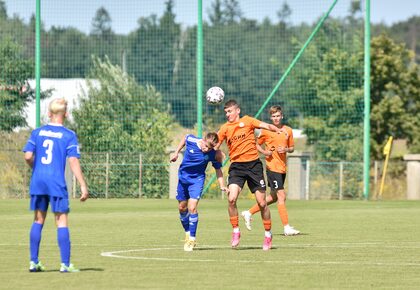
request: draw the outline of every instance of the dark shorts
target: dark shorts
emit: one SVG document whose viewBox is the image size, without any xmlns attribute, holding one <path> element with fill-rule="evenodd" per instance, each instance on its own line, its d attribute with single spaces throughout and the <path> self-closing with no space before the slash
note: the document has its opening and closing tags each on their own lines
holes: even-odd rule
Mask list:
<svg viewBox="0 0 420 290">
<path fill-rule="evenodd" d="M 229 171 L 228 184 L 235 184 L 243 188 L 246 181 L 251 192 L 254 193 L 258 190 L 265 191 L 266 189 L 266 185 L 263 172 L 263 166 L 260 160 L 258 159 L 253 161 L 247 162 L 235 162 L 230 165 Z"/>
<path fill-rule="evenodd" d="M 69 202 L 68 198 L 64 198 L 51 196 L 47 195 L 31 195 L 30 206 L 30 210 L 39 210 L 45 212 L 49 211 L 48 210 L 49 204 L 51 204 L 51 209 L 53 213 L 67 213 L 70 211 L 69 206 Z"/>
<path fill-rule="evenodd" d="M 266 172 L 269 185 L 272 190 L 280 190 L 284 189 L 284 185 L 286 178 L 286 173 L 280 173 L 267 170 Z"/>
</svg>

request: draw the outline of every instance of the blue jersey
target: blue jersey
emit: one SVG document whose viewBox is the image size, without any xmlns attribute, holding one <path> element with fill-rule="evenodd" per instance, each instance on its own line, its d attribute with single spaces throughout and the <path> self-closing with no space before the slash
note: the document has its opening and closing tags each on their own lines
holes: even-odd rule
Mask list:
<svg viewBox="0 0 420 290">
<path fill-rule="evenodd" d="M 30 186 L 30 195 L 47 195 L 65 198 L 69 197 L 68 196 L 65 178 L 66 157 L 73 157 L 80 158 L 79 146 L 76 134 L 72 131 L 59 124 L 48 124 L 32 131 L 31 135 L 23 150 L 25 152 L 34 152 L 34 160 L 33 169 Z"/>
<path fill-rule="evenodd" d="M 213 168 L 218 169 L 222 167 L 222 164 L 215 159 L 216 155 L 216 150 L 211 150 L 206 153 L 202 152 L 200 146 L 199 148 L 198 141 L 201 139 L 193 135 L 186 135 L 186 147 L 184 155 L 179 171 L 179 180 L 184 182 L 193 181 L 198 178 L 205 178 L 205 171 L 208 163 L 212 162 Z"/>
</svg>

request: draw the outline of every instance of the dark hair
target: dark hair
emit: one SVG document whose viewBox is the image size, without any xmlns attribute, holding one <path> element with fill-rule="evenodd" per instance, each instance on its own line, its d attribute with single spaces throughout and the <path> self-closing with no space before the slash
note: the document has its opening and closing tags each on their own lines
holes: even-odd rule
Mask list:
<svg viewBox="0 0 420 290">
<path fill-rule="evenodd" d="M 237 101 L 233 99 L 229 100 L 225 103 L 224 108 L 225 109 L 230 107 L 235 106 L 238 108 L 240 108 L 240 107 Z"/>
<path fill-rule="evenodd" d="M 277 112 L 278 112 L 282 113 L 282 109 L 281 106 L 275 105 L 273 106 L 271 106 L 269 110 L 269 114 L 271 115 Z"/>
<path fill-rule="evenodd" d="M 219 140 L 217 133 L 213 132 L 210 132 L 205 135 L 204 139 L 210 143 L 211 143 L 212 147 L 214 147 L 218 144 Z"/>
</svg>

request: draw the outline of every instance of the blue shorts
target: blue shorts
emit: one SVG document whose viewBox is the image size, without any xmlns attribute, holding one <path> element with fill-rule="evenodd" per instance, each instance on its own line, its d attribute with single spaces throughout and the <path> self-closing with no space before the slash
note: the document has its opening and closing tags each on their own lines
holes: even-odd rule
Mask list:
<svg viewBox="0 0 420 290">
<path fill-rule="evenodd" d="M 32 211 L 39 210 L 47 213 L 49 204 L 51 204 L 51 209 L 53 213 L 67 213 L 70 211 L 68 198 L 64 198 L 46 195 L 31 195 L 30 206 L 30 210 L 34 210 Z"/>
<path fill-rule="evenodd" d="M 193 182 L 178 181 L 177 194 L 176 198 L 178 201 L 182 201 L 190 199 L 190 198 L 198 200 L 201 198 L 202 192 L 204 185 L 204 178 L 200 179 L 198 179 Z"/>
</svg>

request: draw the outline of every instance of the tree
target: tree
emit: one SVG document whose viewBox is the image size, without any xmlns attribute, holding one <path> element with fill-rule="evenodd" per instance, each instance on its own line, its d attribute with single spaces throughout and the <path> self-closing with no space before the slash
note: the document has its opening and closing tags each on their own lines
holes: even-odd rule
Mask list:
<svg viewBox="0 0 420 290">
<path fill-rule="evenodd" d="M 111 26 L 112 26 L 112 21 L 110 16 L 108 12 L 104 7 L 100 7 L 96 12 L 95 16 L 92 20 L 91 36 L 92 35 L 98 36 L 102 38 L 107 39 L 113 34 Z"/>
<path fill-rule="evenodd" d="M 209 16 L 210 24 L 213 25 L 220 25 L 224 23 L 224 18 L 222 9 L 222 5 L 221 0 L 214 0 L 216 1 L 211 4 L 211 7 L 208 12 Z"/>
<path fill-rule="evenodd" d="M 278 11 L 277 14 L 278 17 L 281 24 L 282 23 L 283 25 L 287 25 L 286 24 L 290 17 L 292 13 L 292 11 L 290 7 L 287 3 L 288 2 L 284 2 L 282 6 L 281 10 Z"/>
<path fill-rule="evenodd" d="M 7 39 L 0 43 L 0 130 L 5 131 L 11 131 L 17 127 L 25 127 L 27 124 L 25 119 L 24 108 L 27 102 L 33 100 L 35 97 L 35 91 L 29 87 L 27 80 L 33 77 L 33 61 L 21 59 L 21 47 Z"/>
<path fill-rule="evenodd" d="M 170 142 L 168 135 L 172 120 L 168 112 L 168 106 L 163 103 L 161 94 L 152 86 L 148 85 L 144 86 L 138 85 L 134 79 L 126 74 L 119 66 L 112 65 L 108 58 L 103 61 L 95 57 L 88 81 L 88 92 L 82 99 L 80 108 L 73 112 L 79 138 L 85 152 L 127 152 L 142 153 L 150 167 L 144 171 L 144 181 L 143 186 L 146 196 L 153 197 L 158 197 L 168 192 L 168 182 L 166 178 L 164 182 L 152 182 L 156 177 L 156 171 L 160 171 L 162 175 L 167 171 L 157 165 L 167 163 L 167 147 Z M 126 191 L 136 191 L 139 185 L 137 183 L 139 172 L 134 170 L 129 174 L 114 173 L 112 187 L 113 192 L 122 194 Z M 138 163 L 138 154 L 135 161 L 127 159 L 123 156 L 118 162 L 125 162 L 129 164 Z M 129 184 L 127 188 L 121 188 L 120 184 Z M 90 81 L 96 79 L 98 83 Z"/>
<path fill-rule="evenodd" d="M 226 21 L 229 24 L 239 22 L 242 18 L 243 14 L 238 1 L 236 0 L 224 0 L 223 5 L 224 6 L 223 13 L 225 15 Z"/>
<path fill-rule="evenodd" d="M 372 148 L 371 153 L 374 158 L 382 158 L 382 149 L 386 142 L 389 136 L 401 139 L 407 139 L 410 151 L 415 152 L 420 150 L 420 120 L 418 116 L 420 109 L 420 68 L 414 61 L 415 54 L 406 48 L 404 44 L 397 44 L 392 39 L 385 35 L 372 38 L 371 47 L 371 139 Z"/>
<path fill-rule="evenodd" d="M 6 19 L 8 18 L 6 6 L 5 2 L 2 0 L 0 0 L 0 19 Z"/>
</svg>

